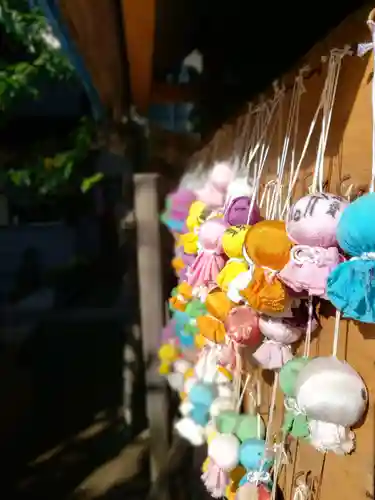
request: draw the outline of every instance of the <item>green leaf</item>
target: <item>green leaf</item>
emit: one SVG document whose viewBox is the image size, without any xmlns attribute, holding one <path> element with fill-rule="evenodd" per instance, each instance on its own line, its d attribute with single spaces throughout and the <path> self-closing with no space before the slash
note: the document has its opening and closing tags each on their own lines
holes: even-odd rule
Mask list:
<svg viewBox="0 0 375 500">
<path fill-rule="evenodd" d="M 104 178 L 104 174 L 102 172 L 98 172 L 92 176 L 84 179 L 82 183 L 81 184 L 81 190 L 84 194 L 85 193 L 90 190 L 93 186 L 99 182 Z"/>
</svg>

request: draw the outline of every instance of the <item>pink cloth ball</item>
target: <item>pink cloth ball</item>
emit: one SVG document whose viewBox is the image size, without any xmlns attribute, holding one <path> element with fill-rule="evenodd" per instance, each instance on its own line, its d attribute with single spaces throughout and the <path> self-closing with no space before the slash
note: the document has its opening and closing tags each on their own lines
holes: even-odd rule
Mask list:
<svg viewBox="0 0 375 500">
<path fill-rule="evenodd" d="M 291 207 L 286 224 L 286 229 L 289 237 L 295 244 L 328 248 L 337 245 L 336 234 L 337 225 L 344 210 L 348 204 L 346 200 L 339 196 L 327 193 L 318 193 L 305 196 L 301 198 Z"/>
</svg>

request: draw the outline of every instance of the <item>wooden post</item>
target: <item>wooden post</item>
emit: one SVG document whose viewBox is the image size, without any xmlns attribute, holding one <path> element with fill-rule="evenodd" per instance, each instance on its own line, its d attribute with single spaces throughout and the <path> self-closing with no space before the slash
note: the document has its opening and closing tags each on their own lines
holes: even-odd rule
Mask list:
<svg viewBox="0 0 375 500">
<path fill-rule="evenodd" d="M 146 370 L 146 405 L 150 431 L 151 477 L 152 482 L 155 482 L 160 472 L 164 468 L 168 455 L 168 406 L 166 384 L 158 372 L 156 356 L 163 324 L 163 303 L 160 234 L 158 212 L 158 174 L 135 174 L 134 178 L 135 192 L 135 215 L 137 227 L 137 251 L 141 320 L 141 329 L 144 359 Z M 168 499 L 168 492 L 159 492 L 159 500 Z"/>
</svg>

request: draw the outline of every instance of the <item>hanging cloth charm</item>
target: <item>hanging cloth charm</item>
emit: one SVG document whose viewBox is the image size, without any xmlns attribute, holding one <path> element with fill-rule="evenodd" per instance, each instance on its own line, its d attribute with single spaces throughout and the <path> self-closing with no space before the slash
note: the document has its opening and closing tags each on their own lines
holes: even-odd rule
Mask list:
<svg viewBox="0 0 375 500">
<path fill-rule="evenodd" d="M 203 188 L 197 190 L 197 197 L 209 207 L 213 209 L 218 209 L 223 208 L 228 187 L 233 179 L 234 165 L 224 162 L 215 164 Z"/>
<path fill-rule="evenodd" d="M 337 240 L 343 251 L 351 257 L 348 261 L 339 264 L 329 275 L 327 283 L 327 292 L 328 298 L 336 308 L 342 312 L 344 318 L 350 318 L 367 323 L 375 323 L 375 230 L 372 221 L 375 208 L 375 193 L 369 193 L 358 198 L 345 209 L 339 223 L 337 230 Z"/>
<path fill-rule="evenodd" d="M 331 451 L 337 454 L 344 454 L 349 453 L 355 448 L 354 433 L 349 429 L 360 420 L 366 409 L 368 401 L 367 390 L 361 377 L 347 363 L 339 361 L 335 356 L 328 357 L 320 357 L 312 359 L 300 371 L 297 378 L 295 391 L 297 405 L 308 418 L 310 434 L 310 441 L 317 450 L 322 452 Z"/>
<path fill-rule="evenodd" d="M 242 249 L 246 234 L 250 226 L 244 225 L 237 226 L 232 226 L 225 230 L 222 239 L 222 246 L 224 252 L 229 259 L 226 263 L 224 267 L 217 276 L 216 282 L 223 292 L 227 293 L 230 284 L 236 276 L 248 270 L 248 265 L 243 256 Z"/>
<path fill-rule="evenodd" d="M 216 284 L 216 279 L 225 264 L 225 259 L 223 255 L 221 240 L 224 233 L 227 227 L 226 223 L 220 218 L 213 218 L 203 223 L 199 230 L 199 242 L 202 248 L 188 272 L 188 284 L 195 288 L 202 286 L 209 287 Z"/>
<path fill-rule="evenodd" d="M 285 395 L 284 404 L 286 412 L 285 413 L 282 429 L 284 435 L 289 435 L 289 434 L 295 438 L 300 438 L 307 439 L 310 435 L 307 417 L 298 406 L 296 399 L 296 385 L 299 372 L 308 364 L 309 359 L 305 357 L 294 357 L 281 368 L 279 375 L 279 382 L 280 388 Z"/>
<path fill-rule="evenodd" d="M 280 221 L 261 221 L 249 229 L 246 235 L 243 248 L 244 255 L 246 259 L 254 263 L 254 269 L 249 285 L 240 293 L 251 307 L 258 311 L 266 314 L 285 311 L 288 299 L 285 287 L 278 278 L 278 272 L 285 266 L 288 261 L 292 244 L 287 235 L 284 222 Z"/>
<path fill-rule="evenodd" d="M 224 219 L 229 226 L 248 225 L 252 225 L 262 220 L 258 206 L 254 203 L 253 205 L 251 197 L 241 196 L 242 197 L 233 198 L 228 205 L 224 208 Z"/>
<path fill-rule="evenodd" d="M 342 213 L 348 204 L 346 200 L 338 196 L 326 193 L 318 193 L 303 197 L 294 204 L 290 210 L 286 226 L 286 230 L 290 239 L 296 244 L 290 252 L 290 260 L 279 274 L 280 279 L 289 287 L 296 292 L 305 292 L 313 296 L 326 297 L 327 280 L 330 273 L 342 260 L 337 247 L 336 232 Z"/>
<path fill-rule="evenodd" d="M 210 459 L 207 470 L 202 476 L 202 480 L 205 484 L 206 488 L 213 498 L 222 498 L 225 494 L 230 478 L 229 473 L 238 466 L 240 446 L 239 440 L 233 435 L 229 434 L 218 434 L 208 445 L 208 456 Z"/>
<path fill-rule="evenodd" d="M 262 316 L 259 320 L 259 324 L 260 330 L 265 337 L 265 340 L 253 355 L 256 361 L 265 369 L 272 370 L 279 369 L 293 357 L 293 355 L 289 344 L 296 342 L 300 339 L 303 331 L 299 328 L 290 326 L 281 319 Z"/>
</svg>

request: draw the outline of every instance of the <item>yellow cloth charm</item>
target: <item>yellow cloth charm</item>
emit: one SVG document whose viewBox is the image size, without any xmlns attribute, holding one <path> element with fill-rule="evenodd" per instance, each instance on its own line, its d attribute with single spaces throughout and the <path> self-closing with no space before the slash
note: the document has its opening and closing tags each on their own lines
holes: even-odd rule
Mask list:
<svg viewBox="0 0 375 500">
<path fill-rule="evenodd" d="M 222 291 L 226 293 L 228 292 L 229 285 L 233 280 L 237 276 L 241 273 L 248 271 L 248 266 L 245 260 L 241 259 L 235 260 L 230 259 L 223 268 L 218 275 L 216 279 L 216 282 Z"/>
<path fill-rule="evenodd" d="M 203 473 L 207 472 L 210 460 L 210 459 L 208 456 L 203 463 L 201 469 L 202 473 Z"/>
<path fill-rule="evenodd" d="M 180 235 L 179 241 L 179 245 L 183 247 L 184 253 L 191 255 L 194 255 L 198 253 L 198 237 L 197 233 L 193 232 L 190 232 Z"/>
<path fill-rule="evenodd" d="M 239 274 L 248 270 L 248 265 L 244 259 L 242 250 L 245 238 L 250 226 L 243 225 L 229 227 L 225 232 L 222 238 L 222 245 L 224 252 L 229 258 L 229 260 L 221 271 L 217 277 L 217 283 L 223 292 L 227 293 L 230 282 Z"/>
<path fill-rule="evenodd" d="M 158 357 L 160 361 L 159 372 L 162 375 L 166 375 L 170 372 L 171 366 L 179 357 L 180 355 L 179 349 L 175 346 L 171 344 L 163 344 L 159 349 L 158 353 Z"/>
<path fill-rule="evenodd" d="M 210 211 L 207 210 L 206 204 L 200 201 L 194 201 L 190 207 L 188 216 L 186 220 L 186 225 L 189 231 L 192 232 L 202 224 L 205 220 Z"/>
<path fill-rule="evenodd" d="M 232 373 L 226 368 L 222 366 L 218 366 L 218 371 L 225 376 L 228 380 L 232 381 L 233 377 Z"/>
<path fill-rule="evenodd" d="M 194 339 L 195 347 L 199 350 L 201 350 L 206 344 L 206 339 L 204 336 L 199 333 L 195 335 Z"/>
<path fill-rule="evenodd" d="M 195 372 L 194 373 L 194 368 L 188 368 L 185 372 L 183 376 L 185 381 L 194 376 Z"/>
</svg>

